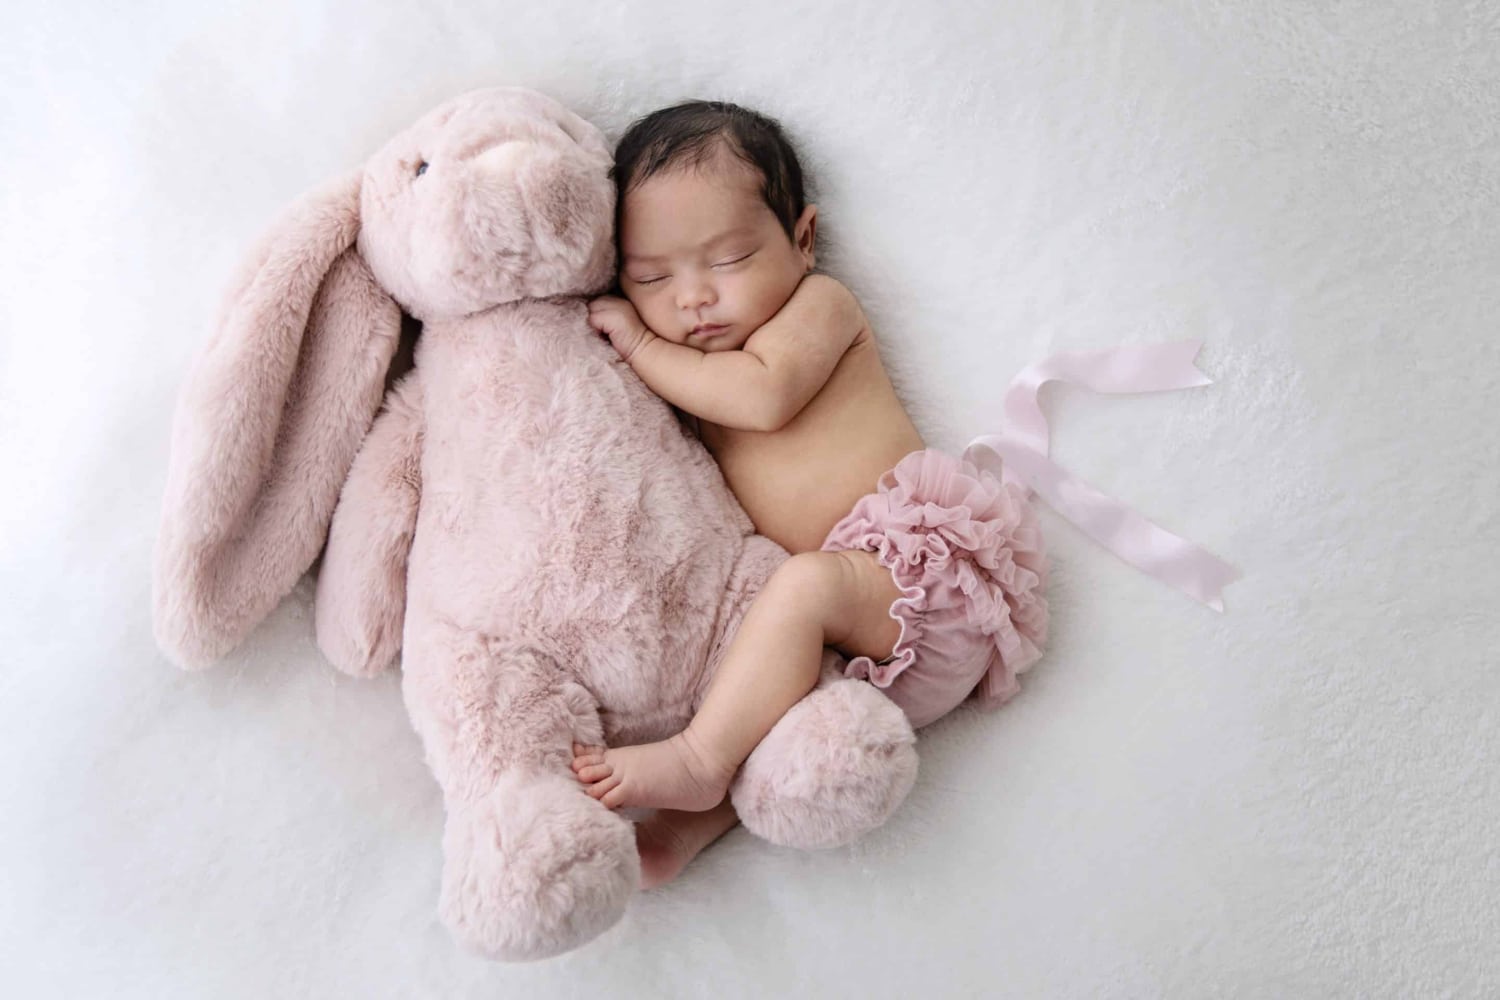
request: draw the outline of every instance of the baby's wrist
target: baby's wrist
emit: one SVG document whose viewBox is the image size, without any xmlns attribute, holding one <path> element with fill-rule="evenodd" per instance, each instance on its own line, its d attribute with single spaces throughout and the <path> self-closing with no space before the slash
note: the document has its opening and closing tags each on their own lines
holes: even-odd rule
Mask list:
<svg viewBox="0 0 1500 1000">
<path fill-rule="evenodd" d="M 640 357 L 643 350 L 652 342 L 658 339 L 655 333 L 642 323 L 632 338 L 633 344 L 625 356 L 627 364 L 634 364 Z"/>
</svg>

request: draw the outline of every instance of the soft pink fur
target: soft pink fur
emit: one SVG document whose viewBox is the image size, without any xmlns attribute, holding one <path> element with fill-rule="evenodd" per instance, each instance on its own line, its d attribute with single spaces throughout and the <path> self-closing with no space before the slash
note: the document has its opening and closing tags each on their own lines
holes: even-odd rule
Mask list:
<svg viewBox="0 0 1500 1000">
<path fill-rule="evenodd" d="M 570 770 L 571 742 L 622 744 L 662 738 L 686 725 L 748 603 L 786 553 L 756 534 L 705 450 L 586 323 L 586 297 L 609 286 L 614 266 L 609 148 L 598 130 L 549 99 L 522 89 L 470 92 L 432 111 L 380 151 L 363 170 L 299 201 L 260 243 L 233 284 L 219 328 L 192 372 L 177 411 L 155 580 L 156 637 L 185 666 L 207 665 L 237 645 L 306 572 L 327 541 L 315 600 L 318 643 L 339 670 L 367 677 L 402 659 L 404 700 L 447 804 L 440 914 L 461 942 L 493 958 L 532 959 L 574 948 L 618 921 L 640 878 L 631 824 L 584 793 Z M 842 679 L 831 657 L 820 687 L 786 716 L 747 762 L 731 793 L 747 828 L 778 843 L 808 847 L 844 844 L 884 821 L 909 791 L 917 770 L 912 731 L 898 708 L 867 683 Z M 424 321 L 413 370 L 393 386 L 374 425 L 403 310 Z"/>
</svg>

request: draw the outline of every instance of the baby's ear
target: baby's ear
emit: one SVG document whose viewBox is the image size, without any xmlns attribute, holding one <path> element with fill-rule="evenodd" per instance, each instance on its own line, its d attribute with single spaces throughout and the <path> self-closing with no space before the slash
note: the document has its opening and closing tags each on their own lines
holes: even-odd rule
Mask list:
<svg viewBox="0 0 1500 1000">
<path fill-rule="evenodd" d="M 794 241 L 799 252 L 803 255 L 806 267 L 811 270 L 815 265 L 817 206 L 809 203 L 804 209 L 794 227 Z"/>
</svg>

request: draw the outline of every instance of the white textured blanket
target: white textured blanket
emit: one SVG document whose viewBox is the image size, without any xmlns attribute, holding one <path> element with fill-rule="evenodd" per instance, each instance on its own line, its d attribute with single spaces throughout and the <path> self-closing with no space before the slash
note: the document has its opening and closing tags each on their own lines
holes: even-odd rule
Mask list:
<svg viewBox="0 0 1500 1000">
<path fill-rule="evenodd" d="M 1128 3 L 567 3 L 267 1 L 241 9 L 170 0 L 146 5 L 29 5 L 8 14 L 0 48 L 0 440 L 6 457 L 0 516 L 0 992 L 9 997 L 979 996 L 1056 997 L 1496 996 L 1500 991 L 1500 739 L 1497 387 L 1500 383 L 1500 16 L 1486 4 Z M 364 684 L 335 675 L 315 651 L 306 582 L 232 659 L 206 674 L 181 675 L 152 646 L 148 572 L 175 393 L 235 262 L 273 213 L 454 92 L 507 82 L 544 89 L 616 135 L 633 116 L 686 96 L 733 99 L 779 116 L 803 148 L 820 206 L 825 265 L 860 294 L 922 431 L 943 448 L 996 428 L 1001 391 L 1018 369 L 1055 352 L 1201 336 L 1210 387 L 1127 398 L 1049 387 L 1055 458 L 1072 472 L 1239 567 L 1222 616 L 1126 566 L 1044 509 L 1055 566 L 1053 644 L 1016 701 L 995 716 L 963 711 L 922 733 L 918 786 L 891 824 L 850 849 L 807 855 L 731 833 L 670 886 L 641 896 L 621 925 L 578 952 L 531 966 L 492 965 L 458 952 L 435 918 L 442 808 L 391 676 Z"/>
</svg>

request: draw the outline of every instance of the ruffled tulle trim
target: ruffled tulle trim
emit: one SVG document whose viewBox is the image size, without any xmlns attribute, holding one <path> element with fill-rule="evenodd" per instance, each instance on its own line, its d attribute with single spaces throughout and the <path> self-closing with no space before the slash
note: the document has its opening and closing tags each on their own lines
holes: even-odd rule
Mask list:
<svg viewBox="0 0 1500 1000">
<path fill-rule="evenodd" d="M 1002 483 L 964 460 L 930 450 L 911 454 L 880 479 L 877 493 L 867 496 L 831 531 L 823 549 L 859 549 L 876 552 L 882 565 L 890 569 L 902 596 L 894 601 L 889 612 L 900 624 L 900 635 L 889 658 L 877 664 L 863 656 L 850 663 L 847 674 L 866 677 L 878 687 L 887 687 L 914 661 L 929 623 L 926 612 L 937 602 L 947 607 L 962 602 L 969 624 L 993 643 L 990 664 L 974 693 L 991 706 L 1005 702 L 1019 690 L 1018 676 L 1039 660 L 1049 627 L 1046 591 L 1048 565 L 1036 512 L 1021 487 Z"/>
</svg>

